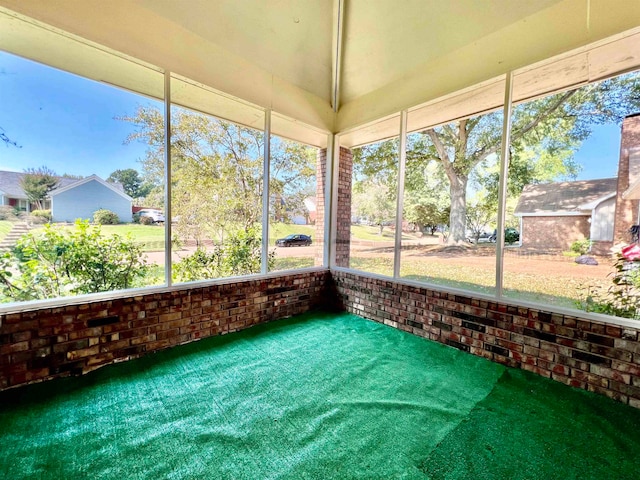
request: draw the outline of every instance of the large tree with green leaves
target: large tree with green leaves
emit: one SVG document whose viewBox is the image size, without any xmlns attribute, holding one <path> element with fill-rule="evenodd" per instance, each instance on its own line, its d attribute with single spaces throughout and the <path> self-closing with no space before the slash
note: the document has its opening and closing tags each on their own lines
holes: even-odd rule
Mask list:
<svg viewBox="0 0 640 480">
<path fill-rule="evenodd" d="M 512 118 L 511 157 L 509 168 L 509 190 L 512 195 L 518 195 L 525 184 L 574 177 L 579 168 L 573 160 L 573 155 L 584 139 L 588 138 L 594 125 L 619 122 L 627 115 L 637 111 L 640 106 L 640 86 L 637 75 L 627 75 L 559 93 L 518 105 L 514 109 Z M 431 162 L 437 162 L 446 178 L 450 207 L 448 244 L 464 242 L 467 204 L 467 187 L 475 169 L 482 164 L 486 169 L 486 173 L 477 179 L 480 187 L 484 188 L 488 199 L 496 203 L 498 179 L 496 164 L 500 152 L 502 129 L 502 110 L 425 129 L 413 134 L 407 153 L 407 196 L 425 193 L 419 184 L 412 183 Z M 394 178 L 387 173 L 395 162 L 395 156 L 383 154 L 385 150 L 393 150 L 393 142 L 386 142 L 387 146 L 379 148 L 381 155 L 367 156 L 374 158 L 367 170 L 381 178 Z"/>
<path fill-rule="evenodd" d="M 45 166 L 37 168 L 30 168 L 25 170 L 25 173 L 20 180 L 20 184 L 26 195 L 30 203 L 35 204 L 38 210 L 44 209 L 44 203 L 50 192 L 58 185 L 59 181 L 57 176 L 54 171 Z"/>
<path fill-rule="evenodd" d="M 106 182 L 114 183 L 118 183 L 122 185 L 126 194 L 135 199 L 146 197 L 150 192 L 153 186 L 144 182 L 138 171 L 132 168 L 126 169 L 118 169 L 111 173 Z"/>
<path fill-rule="evenodd" d="M 175 106 L 172 113 L 172 212 L 176 231 L 183 240 L 195 239 L 197 243 L 207 240 L 222 241 L 226 235 L 241 229 L 247 230 L 261 221 L 262 210 L 264 137 L 263 132 Z M 273 198 L 295 198 L 296 193 L 315 180 L 314 158 L 309 147 L 285 140 L 272 141 L 271 156 L 271 193 Z M 121 119 L 134 124 L 138 129 L 127 140 L 140 140 L 148 145 L 145 157 L 142 161 L 143 179 L 160 190 L 164 183 L 164 125 L 162 112 L 154 107 L 140 106 L 134 115 Z"/>
</svg>

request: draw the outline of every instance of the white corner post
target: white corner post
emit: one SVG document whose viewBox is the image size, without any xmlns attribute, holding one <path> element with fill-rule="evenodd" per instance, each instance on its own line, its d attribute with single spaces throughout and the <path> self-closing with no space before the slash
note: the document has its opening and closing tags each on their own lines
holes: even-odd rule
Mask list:
<svg viewBox="0 0 640 480">
<path fill-rule="evenodd" d="M 407 130 L 407 123 L 408 113 L 406 109 L 401 112 L 400 123 L 399 154 L 399 163 L 397 185 L 397 206 L 396 211 L 395 234 L 394 263 L 393 278 L 400 278 L 402 235 L 404 195 L 405 180 L 406 158 Z"/>
<path fill-rule="evenodd" d="M 171 204 L 172 200 L 171 177 L 171 72 L 165 70 L 164 75 L 164 151 L 165 169 L 164 173 L 165 189 L 165 226 L 165 283 L 168 288 L 172 285 L 172 211 Z"/>
<path fill-rule="evenodd" d="M 261 273 L 264 274 L 268 273 L 269 245 L 269 224 L 270 176 L 270 148 L 271 126 L 271 109 L 266 109 L 265 114 L 264 139 L 263 162 L 263 184 L 262 207 L 262 240 L 261 263 Z"/>
<path fill-rule="evenodd" d="M 505 91 L 503 113 L 503 128 L 501 148 L 500 169 L 500 178 L 498 194 L 498 210 L 497 227 L 496 250 L 496 296 L 500 299 L 503 295 L 504 245 L 505 243 L 504 232 L 506 209 L 507 188 L 508 176 L 508 169 L 510 158 L 510 150 L 512 103 L 513 79 L 513 72 L 508 72 L 506 76 Z"/>
</svg>

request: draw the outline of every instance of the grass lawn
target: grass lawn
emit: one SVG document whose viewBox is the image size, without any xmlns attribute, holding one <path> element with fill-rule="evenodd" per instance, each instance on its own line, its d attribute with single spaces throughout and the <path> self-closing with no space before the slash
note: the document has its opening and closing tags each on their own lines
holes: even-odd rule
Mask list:
<svg viewBox="0 0 640 480">
<path fill-rule="evenodd" d="M 314 266 L 314 258 L 308 257 L 287 257 L 283 258 L 275 258 L 275 263 L 272 271 L 277 271 L 293 269 L 306 268 Z"/>
<path fill-rule="evenodd" d="M 379 226 L 351 225 L 351 232 L 352 238 L 359 240 L 374 241 L 374 242 L 381 241 L 387 242 L 395 240 L 395 231 L 385 226 L 381 236 Z M 403 240 L 415 239 L 414 236 L 405 233 L 401 236 Z"/>
<path fill-rule="evenodd" d="M 467 265 L 457 265 L 451 260 L 431 258 L 427 260 L 406 262 L 402 264 L 401 277 L 410 280 L 425 282 L 436 285 L 462 289 L 487 294 L 495 294 L 495 273 L 493 269 L 474 268 Z M 576 302 L 579 298 L 580 283 L 576 281 L 568 281 L 563 277 L 532 275 L 525 272 L 519 273 L 504 272 L 505 279 L 504 283 L 510 287 L 505 290 L 505 296 L 509 298 L 554 305 L 569 308 L 576 308 Z M 351 268 L 384 275 L 391 275 L 393 271 L 393 259 L 382 257 L 352 257 L 350 264 Z"/>
<path fill-rule="evenodd" d="M 156 251 L 164 249 L 165 230 L 162 224 L 154 225 L 144 225 L 132 224 L 108 225 L 103 225 L 100 230 L 107 235 L 118 235 L 123 236 L 130 235 L 136 243 L 143 244 L 143 251 Z"/>
<path fill-rule="evenodd" d="M 0 221 L 0 241 L 2 241 L 7 235 L 11 230 L 13 227 L 13 223 L 9 221 Z"/>
</svg>

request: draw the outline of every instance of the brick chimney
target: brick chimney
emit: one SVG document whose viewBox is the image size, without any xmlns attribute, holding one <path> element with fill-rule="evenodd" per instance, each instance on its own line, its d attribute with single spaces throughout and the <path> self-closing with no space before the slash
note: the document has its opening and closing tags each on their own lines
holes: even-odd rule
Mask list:
<svg viewBox="0 0 640 480">
<path fill-rule="evenodd" d="M 614 244 L 621 243 L 630 243 L 631 239 L 629 228 L 638 222 L 638 200 L 623 200 L 622 195 L 640 176 L 640 112 L 625 118 L 622 125 L 620 155 L 618 170 L 618 177 L 614 229 Z"/>
</svg>

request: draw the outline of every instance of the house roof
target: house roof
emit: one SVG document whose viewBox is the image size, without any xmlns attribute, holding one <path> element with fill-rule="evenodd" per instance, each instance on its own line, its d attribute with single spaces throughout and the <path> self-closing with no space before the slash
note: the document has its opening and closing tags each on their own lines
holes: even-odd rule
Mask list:
<svg viewBox="0 0 640 480">
<path fill-rule="evenodd" d="M 95 181 L 116 193 L 129 201 L 132 201 L 132 198 L 124 192 L 121 184 L 116 184 L 105 181 L 96 175 L 95 174 L 77 181 L 75 183 L 60 187 L 50 192 L 51 197 L 78 187 L 82 185 L 86 184 L 92 181 Z"/>
<path fill-rule="evenodd" d="M 21 180 L 27 174 L 23 172 L 0 171 L 0 192 L 9 197 L 21 199 L 28 199 L 21 185 Z M 80 180 L 74 178 L 58 177 L 59 187 L 65 187 L 79 181 Z"/>
<path fill-rule="evenodd" d="M 522 192 L 515 210 L 514 215 L 560 215 L 575 214 L 590 210 L 601 201 L 611 198 L 617 191 L 617 178 L 601 179 L 526 185 Z"/>
</svg>

